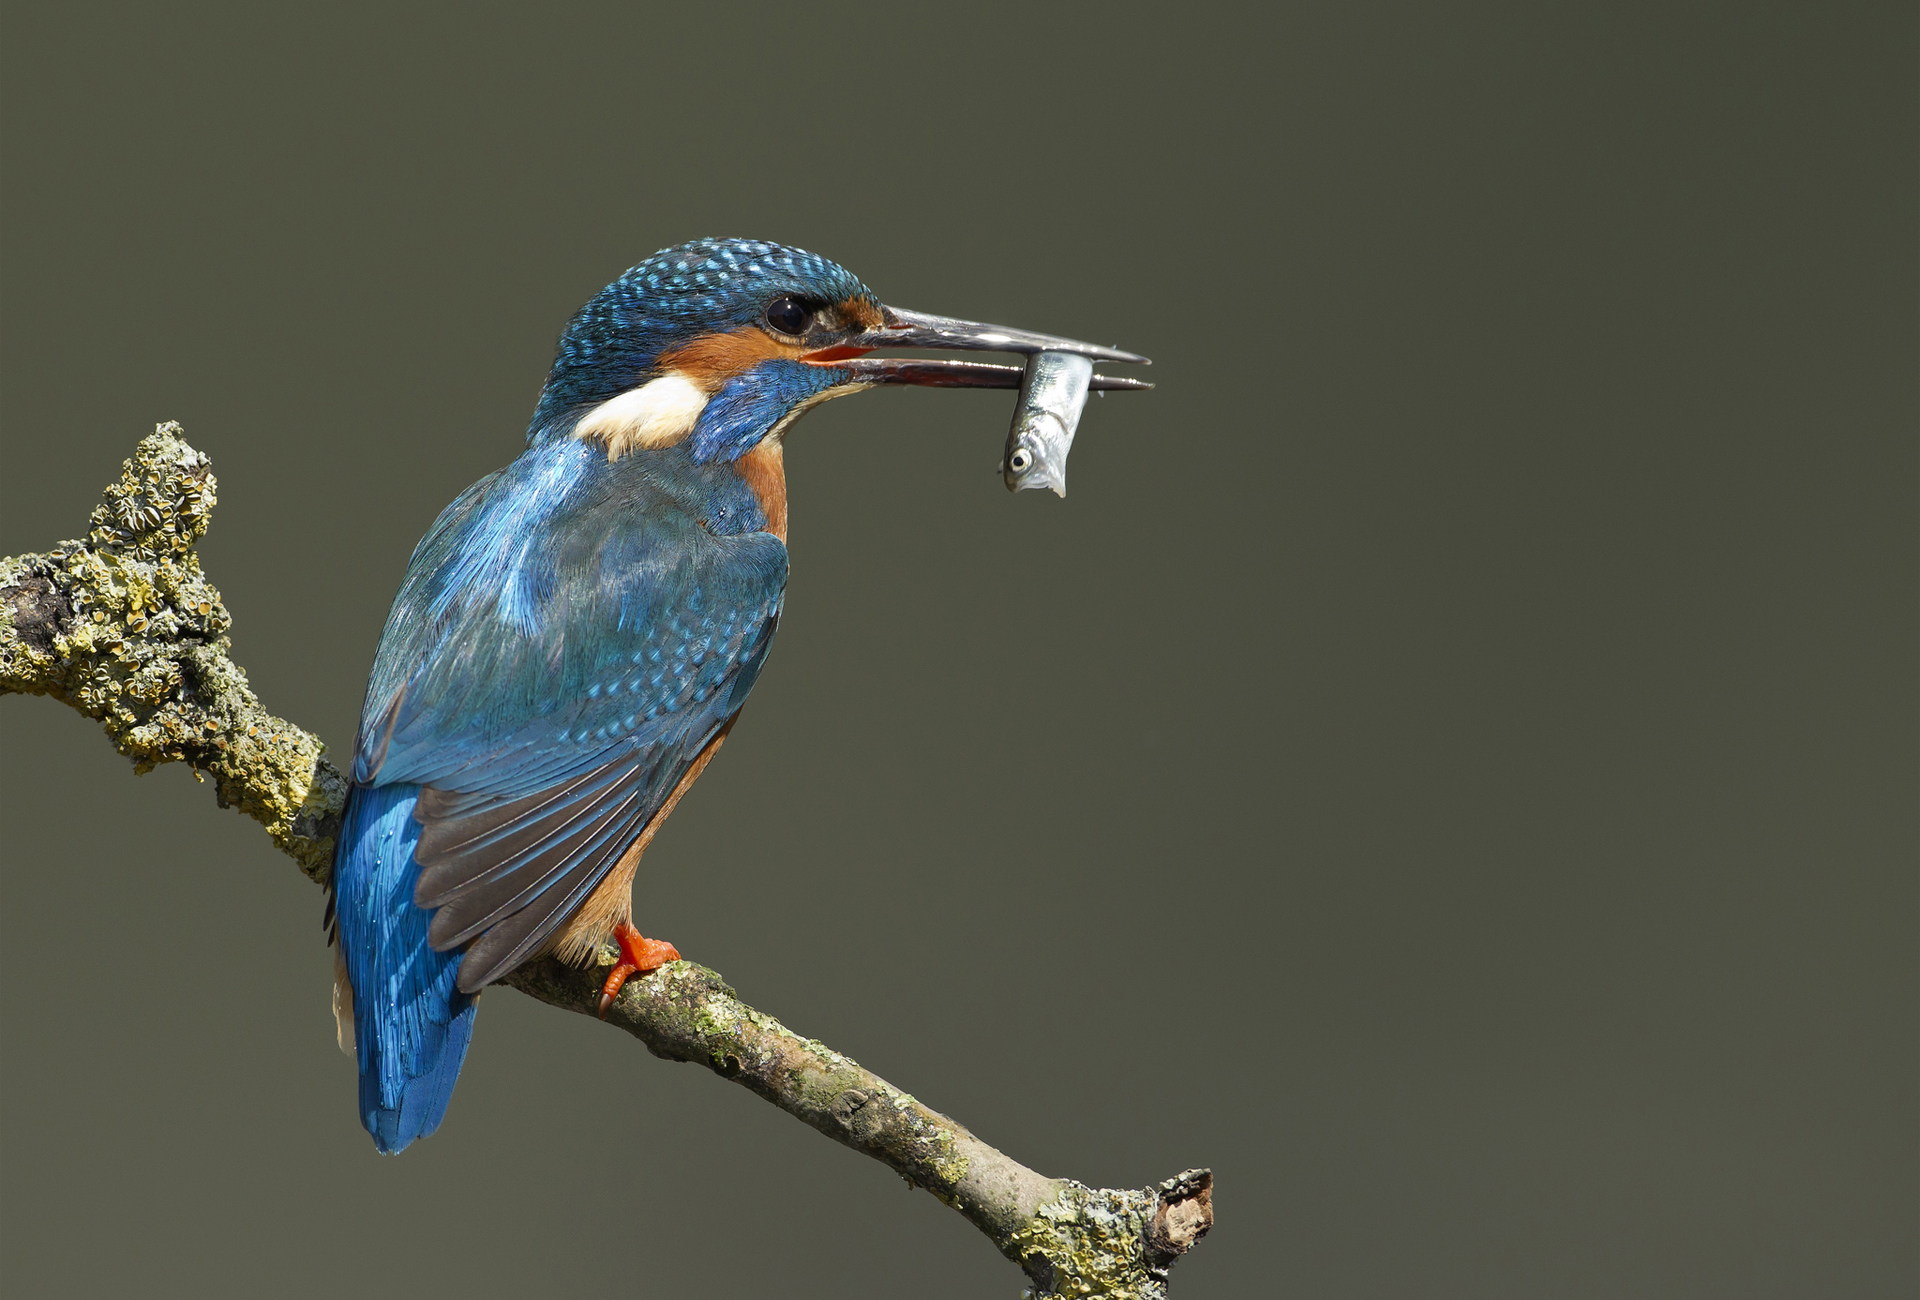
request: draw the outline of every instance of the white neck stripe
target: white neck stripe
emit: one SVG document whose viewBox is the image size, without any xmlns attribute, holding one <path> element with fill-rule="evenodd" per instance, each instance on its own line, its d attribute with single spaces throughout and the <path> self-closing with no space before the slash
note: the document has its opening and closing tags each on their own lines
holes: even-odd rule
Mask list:
<svg viewBox="0 0 1920 1300">
<path fill-rule="evenodd" d="M 671 371 L 639 387 L 623 392 L 590 410 L 571 431 L 574 439 L 603 443 L 611 460 L 638 449 L 667 446 L 681 441 L 693 431 L 709 395 L 681 371 Z"/>
</svg>

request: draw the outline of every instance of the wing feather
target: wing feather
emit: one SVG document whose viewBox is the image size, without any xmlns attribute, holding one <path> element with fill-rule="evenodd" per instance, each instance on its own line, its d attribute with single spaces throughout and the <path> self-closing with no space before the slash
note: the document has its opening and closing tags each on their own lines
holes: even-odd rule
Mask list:
<svg viewBox="0 0 1920 1300">
<path fill-rule="evenodd" d="M 439 952 L 467 943 L 458 978 L 462 991 L 475 991 L 536 953 L 580 906 L 644 829 L 712 738 L 739 710 L 763 663 L 779 613 L 786 576 L 785 544 L 766 533 L 714 536 L 685 505 L 686 494 L 641 477 L 582 486 L 524 459 L 451 505 L 418 549 L 382 640 L 356 747 L 355 779 L 365 785 L 418 784 L 415 903 L 433 912 L 428 941 Z"/>
</svg>

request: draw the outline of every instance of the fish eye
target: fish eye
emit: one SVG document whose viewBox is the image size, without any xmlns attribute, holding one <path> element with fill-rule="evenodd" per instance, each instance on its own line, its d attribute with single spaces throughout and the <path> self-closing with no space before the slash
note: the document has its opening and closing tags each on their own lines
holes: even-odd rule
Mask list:
<svg viewBox="0 0 1920 1300">
<path fill-rule="evenodd" d="M 1015 449 L 1008 458 L 1008 466 L 1013 472 L 1018 473 L 1024 472 L 1031 467 L 1033 460 L 1032 454 L 1027 448 L 1021 447 Z"/>
<path fill-rule="evenodd" d="M 776 330 L 789 335 L 798 335 L 804 332 L 812 313 L 798 300 L 790 296 L 781 296 L 770 303 L 765 314 L 767 322 Z"/>
</svg>

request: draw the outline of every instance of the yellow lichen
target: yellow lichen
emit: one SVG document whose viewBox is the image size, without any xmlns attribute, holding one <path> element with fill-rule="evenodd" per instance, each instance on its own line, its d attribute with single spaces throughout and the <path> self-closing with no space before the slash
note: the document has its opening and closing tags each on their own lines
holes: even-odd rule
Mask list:
<svg viewBox="0 0 1920 1300">
<path fill-rule="evenodd" d="M 1144 1217 L 1152 1208 L 1146 1193 L 1091 1188 L 1066 1179 L 1058 1196 L 1038 1209 L 1011 1237 L 1004 1253 L 1022 1263 L 1039 1254 L 1051 1268 L 1051 1283 L 1044 1290 L 1028 1291 L 1029 1296 L 1100 1297 L 1116 1300 L 1143 1300 L 1164 1296 L 1164 1270 L 1150 1270 L 1140 1248 L 1144 1237 Z"/>
<path fill-rule="evenodd" d="M 229 654 L 230 617 L 216 589 L 205 578 L 192 545 L 207 531 L 216 485 L 208 460 L 179 437 L 179 425 L 165 423 L 143 440 L 90 518 L 87 540 L 65 542 L 48 553 L 0 559 L 0 691 L 52 695 L 97 720 L 139 772 L 176 760 L 214 777 L 218 801 L 256 818 L 309 875 L 321 879 L 331 862 L 331 828 L 344 801 L 345 781 L 324 760 L 318 738 L 265 713 Z"/>
</svg>

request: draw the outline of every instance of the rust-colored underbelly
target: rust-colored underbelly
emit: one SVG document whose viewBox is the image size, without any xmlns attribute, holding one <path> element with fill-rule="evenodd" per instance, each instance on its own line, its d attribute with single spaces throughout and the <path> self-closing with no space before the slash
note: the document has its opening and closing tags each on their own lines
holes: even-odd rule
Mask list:
<svg viewBox="0 0 1920 1300">
<path fill-rule="evenodd" d="M 632 917 L 632 885 L 638 863 L 657 832 L 685 792 L 701 774 L 726 737 L 738 715 L 737 711 L 698 755 L 674 789 L 607 876 L 557 935 L 553 950 L 566 962 L 581 964 L 603 944 L 610 942 L 615 925 Z"/>
</svg>

